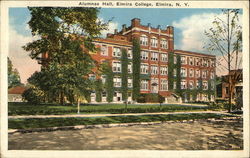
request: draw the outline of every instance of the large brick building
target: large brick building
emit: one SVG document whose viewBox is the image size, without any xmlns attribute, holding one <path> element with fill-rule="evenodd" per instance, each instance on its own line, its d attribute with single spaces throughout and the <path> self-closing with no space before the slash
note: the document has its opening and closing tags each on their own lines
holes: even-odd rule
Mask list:
<svg viewBox="0 0 250 158">
<path fill-rule="evenodd" d="M 154 28 L 149 24 L 146 26 L 141 24 L 140 19 L 135 18 L 131 20 L 131 26 L 122 25 L 122 31 L 115 30 L 113 34 L 107 34 L 107 38 L 97 39 L 94 42 L 96 47 L 100 48 L 98 52 L 91 54 L 92 58 L 98 62 L 108 61 L 112 67 L 113 72 L 116 74 L 113 79 L 115 88 L 121 87 L 121 78 L 119 74 L 121 73 L 121 49 L 127 49 L 128 60 L 133 58 L 132 49 L 132 39 L 136 37 L 140 42 L 141 53 L 140 80 L 141 85 L 140 90 L 141 93 L 157 93 L 165 97 L 167 102 L 171 102 L 178 99 L 185 102 L 190 101 L 205 101 L 214 100 L 214 96 L 215 88 L 214 84 L 215 72 L 215 56 L 199 53 L 174 49 L 174 28 L 171 26 L 166 27 L 165 29 L 161 29 L 160 26 Z M 114 93 L 113 102 L 122 102 L 122 95 L 118 88 Z M 131 90 L 132 86 L 133 88 L 131 76 L 128 79 L 128 86 Z M 128 67 L 128 73 L 132 73 L 132 62 L 129 62 Z M 103 90 L 102 97 L 102 102 L 106 102 L 106 92 Z M 91 95 L 91 102 L 95 102 L 95 94 L 94 91 Z M 171 53 L 173 56 L 173 65 L 169 61 L 169 57 Z M 180 67 L 172 66 L 177 64 L 179 57 L 180 59 Z M 128 101 L 132 101 L 131 96 L 131 92 L 128 93 Z M 178 87 L 180 87 L 181 95 L 175 92 Z M 103 74 L 101 77 L 104 83 L 106 78 Z M 169 69 L 174 72 L 170 77 L 169 73 Z M 176 77 L 180 76 L 179 83 Z M 93 73 L 90 77 L 96 77 Z M 170 89 L 169 85 L 173 85 Z M 180 75 L 177 74 L 179 71 Z"/>
</svg>

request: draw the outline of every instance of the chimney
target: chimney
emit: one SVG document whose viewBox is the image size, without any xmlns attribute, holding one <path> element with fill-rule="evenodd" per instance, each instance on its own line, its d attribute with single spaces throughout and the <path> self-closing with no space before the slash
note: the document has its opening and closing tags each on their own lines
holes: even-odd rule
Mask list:
<svg viewBox="0 0 250 158">
<path fill-rule="evenodd" d="M 136 27 L 140 26 L 140 19 L 139 18 L 135 18 L 131 20 L 131 25 L 132 27 Z"/>
<path fill-rule="evenodd" d="M 107 38 L 109 38 L 113 35 L 111 33 L 107 33 Z"/>
<path fill-rule="evenodd" d="M 161 25 L 158 25 L 157 28 L 160 29 L 161 27 Z"/>
<path fill-rule="evenodd" d="M 151 23 L 148 23 L 148 27 L 151 27 Z"/>
<path fill-rule="evenodd" d="M 125 32 L 126 30 L 126 24 L 123 24 L 122 27 L 122 32 Z"/>
<path fill-rule="evenodd" d="M 118 30 L 116 29 L 114 29 L 114 34 L 117 34 Z"/>
</svg>

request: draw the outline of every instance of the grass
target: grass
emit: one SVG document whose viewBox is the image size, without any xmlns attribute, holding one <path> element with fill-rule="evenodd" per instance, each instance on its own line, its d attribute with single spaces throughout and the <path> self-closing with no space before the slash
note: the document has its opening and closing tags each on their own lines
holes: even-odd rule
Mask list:
<svg viewBox="0 0 250 158">
<path fill-rule="evenodd" d="M 139 113 L 166 112 L 185 111 L 206 110 L 209 108 L 205 107 L 192 107 L 188 106 L 168 105 L 163 105 L 161 109 L 159 105 L 160 104 L 152 105 L 128 105 L 127 112 L 125 109 L 125 105 L 119 104 L 103 104 L 101 105 L 81 105 L 80 110 L 81 108 L 80 113 L 83 114 L 91 114 L 96 113 L 94 114 L 107 113 L 113 114 L 126 113 Z M 70 114 L 76 114 L 77 112 L 77 106 L 73 106 L 69 105 L 61 106 L 53 104 L 48 104 L 34 105 L 26 103 L 9 103 L 8 106 L 8 115 L 48 115 L 55 114 L 53 115 Z"/>
<path fill-rule="evenodd" d="M 132 116 L 118 116 L 106 117 L 84 118 L 42 118 L 44 119 L 39 118 L 25 119 L 9 119 L 8 125 L 9 125 L 8 129 L 27 129 L 38 128 L 55 127 L 65 126 L 86 125 L 105 124 L 118 123 L 122 123 L 143 122 L 152 122 L 159 121 L 180 120 L 200 119 L 215 118 L 229 117 L 233 115 L 226 115 L 207 113 L 200 113 L 193 114 L 195 113 L 191 114 L 178 114 L 158 115 L 154 115 Z"/>
</svg>

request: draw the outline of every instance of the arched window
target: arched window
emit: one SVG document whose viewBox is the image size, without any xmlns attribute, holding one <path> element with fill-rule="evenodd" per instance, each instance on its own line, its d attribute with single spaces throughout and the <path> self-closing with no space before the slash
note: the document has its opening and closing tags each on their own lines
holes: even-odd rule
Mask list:
<svg viewBox="0 0 250 158">
<path fill-rule="evenodd" d="M 166 39 L 164 38 L 162 38 L 160 42 L 160 47 L 166 49 L 168 48 L 168 44 Z"/>
<path fill-rule="evenodd" d="M 146 46 L 148 45 L 148 37 L 145 35 L 141 35 L 140 38 L 140 44 Z"/>
</svg>

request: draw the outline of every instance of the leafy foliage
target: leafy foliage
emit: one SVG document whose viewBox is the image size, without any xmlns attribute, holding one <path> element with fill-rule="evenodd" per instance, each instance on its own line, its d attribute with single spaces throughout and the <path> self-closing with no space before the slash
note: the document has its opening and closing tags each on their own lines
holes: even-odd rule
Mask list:
<svg viewBox="0 0 250 158">
<path fill-rule="evenodd" d="M 138 40 L 134 38 L 132 42 L 133 44 L 132 50 L 133 58 L 133 87 L 132 98 L 133 100 L 137 100 L 140 94 L 140 66 L 141 62 L 140 55 L 140 44 Z"/>
<path fill-rule="evenodd" d="M 16 86 L 21 85 L 21 82 L 19 73 L 17 69 L 13 69 L 13 65 L 11 59 L 10 61 L 9 57 L 7 58 L 8 62 L 8 88 L 11 88 Z"/>
<path fill-rule="evenodd" d="M 126 101 L 128 97 L 128 60 L 127 53 L 126 49 L 122 49 L 122 55 L 121 59 L 122 67 L 122 72 L 121 76 L 122 82 L 122 97 L 123 101 Z"/>
<path fill-rule="evenodd" d="M 42 79 L 42 82 L 39 78 L 33 79 L 33 84 L 37 85 L 45 92 L 48 97 L 47 101 L 50 101 L 51 94 L 57 96 L 52 100 L 57 102 L 59 99 L 61 104 L 64 104 L 65 96 L 70 102 L 74 102 L 80 98 L 88 98 L 88 97 L 93 86 L 87 76 L 92 72 L 93 67 L 95 67 L 95 63 L 92 59 L 88 52 L 97 51 L 91 40 L 99 36 L 101 30 L 106 28 L 106 24 L 100 22 L 97 17 L 98 11 L 96 8 L 90 8 L 70 7 L 66 8 L 50 7 L 29 7 L 31 14 L 31 19 L 28 23 L 32 31 L 32 35 L 41 37 L 39 39 L 30 43 L 23 47 L 25 50 L 30 52 L 30 57 L 33 59 L 40 59 L 39 55 L 47 53 L 49 57 L 41 60 L 43 65 L 42 70 L 39 75 Z"/>
</svg>

